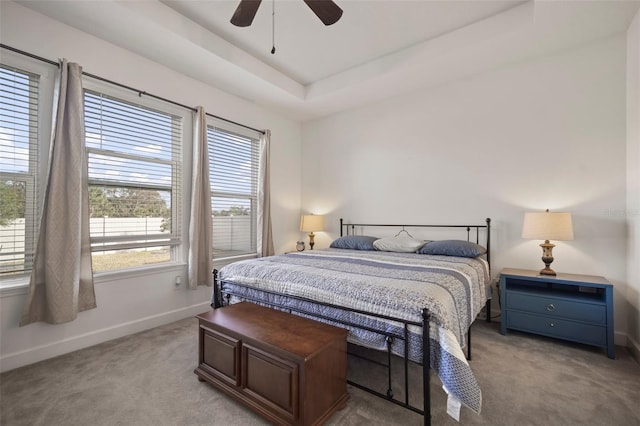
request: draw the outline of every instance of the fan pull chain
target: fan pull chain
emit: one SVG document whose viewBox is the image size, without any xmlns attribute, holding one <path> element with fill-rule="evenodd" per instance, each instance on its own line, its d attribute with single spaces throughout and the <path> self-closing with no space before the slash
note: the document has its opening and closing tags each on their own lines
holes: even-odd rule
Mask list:
<svg viewBox="0 0 640 426">
<path fill-rule="evenodd" d="M 276 50 L 275 45 L 275 0 L 272 0 L 272 45 L 271 54 L 275 54 Z"/>
</svg>

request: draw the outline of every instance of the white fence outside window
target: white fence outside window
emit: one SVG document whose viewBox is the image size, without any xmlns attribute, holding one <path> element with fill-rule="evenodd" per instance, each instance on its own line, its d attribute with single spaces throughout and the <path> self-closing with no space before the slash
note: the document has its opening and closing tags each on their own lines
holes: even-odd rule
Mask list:
<svg viewBox="0 0 640 426">
<path fill-rule="evenodd" d="M 213 219 L 215 223 L 213 237 L 214 252 L 221 253 L 247 252 L 251 250 L 251 216 L 218 216 Z M 90 218 L 90 224 L 91 232 L 97 234 L 104 232 L 110 235 L 139 235 L 143 238 L 144 234 L 170 234 L 162 230 L 163 218 L 159 217 L 135 218 L 105 218 Z M 16 219 L 9 224 L 0 228 L 0 264 L 15 259 L 15 256 L 7 253 L 24 252 L 25 230 L 25 219 Z"/>
</svg>

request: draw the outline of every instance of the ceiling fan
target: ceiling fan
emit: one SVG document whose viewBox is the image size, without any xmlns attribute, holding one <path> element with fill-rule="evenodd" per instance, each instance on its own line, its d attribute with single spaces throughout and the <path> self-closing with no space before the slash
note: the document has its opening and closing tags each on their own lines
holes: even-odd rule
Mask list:
<svg viewBox="0 0 640 426">
<path fill-rule="evenodd" d="M 343 13 L 342 9 L 331 0 L 303 0 L 308 6 L 325 25 L 331 25 L 338 21 Z M 262 0 L 241 0 L 235 12 L 230 21 L 234 25 L 240 27 L 246 27 L 251 25 Z"/>
</svg>

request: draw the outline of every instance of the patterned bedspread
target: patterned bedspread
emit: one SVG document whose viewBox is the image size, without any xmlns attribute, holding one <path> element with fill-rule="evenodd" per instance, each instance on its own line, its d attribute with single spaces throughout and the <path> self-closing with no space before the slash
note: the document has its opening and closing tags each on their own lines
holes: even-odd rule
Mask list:
<svg viewBox="0 0 640 426">
<path fill-rule="evenodd" d="M 438 374 L 447 392 L 479 414 L 481 406 L 481 391 L 463 353 L 466 331 L 485 304 L 489 279 L 487 262 L 481 259 L 389 252 L 325 249 L 260 258 L 237 262 L 221 268 L 218 275 L 219 281 L 227 289 L 239 295 L 232 302 L 238 301 L 243 297 L 260 298 L 266 302 L 282 302 L 282 295 L 289 295 L 414 322 L 422 323 L 422 308 L 427 308 L 431 315 L 430 320 L 431 366 Z M 305 310 L 327 317 L 350 321 L 373 328 L 403 335 L 403 326 L 399 323 L 301 301 L 297 301 Z M 378 349 L 386 349 L 385 339 L 382 335 L 349 326 L 349 342 Z M 409 359 L 422 363 L 421 327 L 409 326 Z M 395 338 L 391 350 L 401 356 L 405 355 L 404 342 Z M 260 293 L 262 289 L 271 293 Z"/>
</svg>

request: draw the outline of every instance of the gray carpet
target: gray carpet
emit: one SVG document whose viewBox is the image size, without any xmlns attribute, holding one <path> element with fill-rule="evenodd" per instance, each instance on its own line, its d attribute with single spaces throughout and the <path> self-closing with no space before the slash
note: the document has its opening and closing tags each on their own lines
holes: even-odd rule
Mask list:
<svg viewBox="0 0 640 426">
<path fill-rule="evenodd" d="M 209 385 L 198 381 L 193 373 L 197 360 L 197 320 L 190 318 L 5 373 L 0 376 L 0 424 L 7 426 L 66 425 L 258 425 L 266 422 Z M 498 331 L 499 323 L 476 322 L 473 327 L 473 358 L 471 365 L 483 391 L 483 408 L 480 416 L 463 407 L 460 423 L 464 425 L 640 425 L 640 367 L 631 357 L 625 348 L 617 347 L 617 360 L 609 360 L 602 350 L 514 332 L 502 337 Z M 349 387 L 351 397 L 345 408 L 334 415 L 327 423 L 333 425 L 419 425 L 423 421 L 419 415 L 384 401 L 358 389 Z M 457 425 L 446 413 L 446 399 L 435 374 L 431 381 L 434 425 Z M 380 373 L 353 360 L 350 365 L 351 373 L 375 377 Z M 412 386 L 419 388 L 421 384 L 412 382 Z"/>
</svg>

